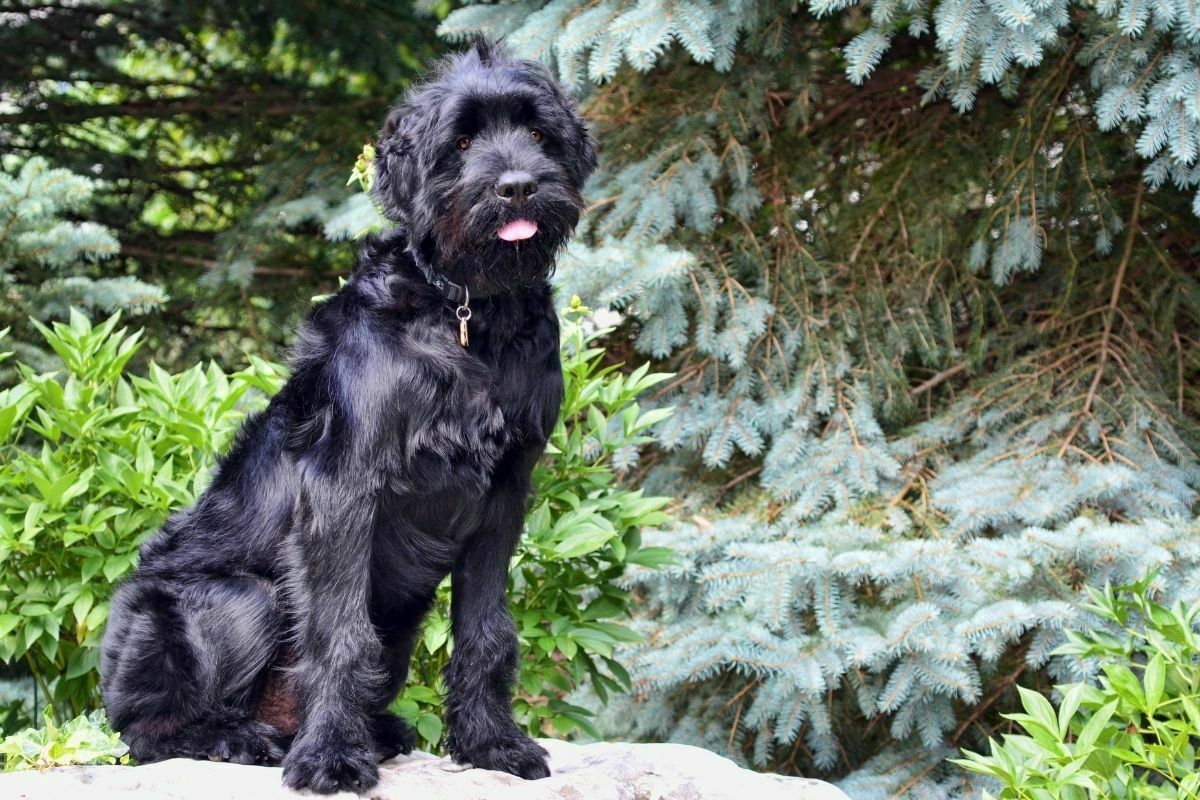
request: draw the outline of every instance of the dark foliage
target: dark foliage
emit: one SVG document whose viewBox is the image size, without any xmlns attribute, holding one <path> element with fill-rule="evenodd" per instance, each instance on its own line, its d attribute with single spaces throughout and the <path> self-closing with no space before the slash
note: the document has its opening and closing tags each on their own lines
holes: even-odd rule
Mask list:
<svg viewBox="0 0 1200 800">
<path fill-rule="evenodd" d="M 429 20 L 407 4 L 283 2 L 97 2 L 80 3 L 0 2 L 0 91 L 0 150 L 14 160 L 42 154 L 56 166 L 98 179 L 97 193 L 86 217 L 115 231 L 121 243 L 120 259 L 105 262 L 102 275 L 133 275 L 165 289 L 172 301 L 144 320 L 151 354 L 169 362 L 213 358 L 233 364 L 245 348 L 273 357 L 314 294 L 330 289 L 350 265 L 349 250 L 323 236 L 318 213 L 351 194 L 343 185 L 346 166 L 375 129 L 379 116 L 437 49 Z M 289 204 L 301 197 L 310 201 L 303 209 Z M 21 314 L 0 324 L 25 324 Z"/>
</svg>

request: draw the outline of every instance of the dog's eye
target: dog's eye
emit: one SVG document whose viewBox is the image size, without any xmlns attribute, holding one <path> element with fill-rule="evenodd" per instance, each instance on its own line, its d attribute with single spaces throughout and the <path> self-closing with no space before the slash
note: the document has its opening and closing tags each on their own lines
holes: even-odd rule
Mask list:
<svg viewBox="0 0 1200 800">
<path fill-rule="evenodd" d="M 533 129 L 529 132 L 534 141 L 539 143 L 543 141 L 543 135 L 541 131 L 537 129 Z"/>
<path fill-rule="evenodd" d="M 469 149 L 471 145 L 472 141 L 470 137 L 464 136 L 458 139 L 456 144 L 457 148 L 461 151 L 465 151 Z"/>
</svg>

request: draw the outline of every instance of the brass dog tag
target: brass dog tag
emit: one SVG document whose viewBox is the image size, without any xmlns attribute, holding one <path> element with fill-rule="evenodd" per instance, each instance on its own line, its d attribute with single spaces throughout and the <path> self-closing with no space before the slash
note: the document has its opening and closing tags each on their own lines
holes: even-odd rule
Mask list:
<svg viewBox="0 0 1200 800">
<path fill-rule="evenodd" d="M 465 348 L 469 345 L 468 332 L 468 321 L 471 317 L 471 310 L 467 305 L 457 307 L 456 314 L 459 320 L 459 338 L 461 346 Z"/>
</svg>

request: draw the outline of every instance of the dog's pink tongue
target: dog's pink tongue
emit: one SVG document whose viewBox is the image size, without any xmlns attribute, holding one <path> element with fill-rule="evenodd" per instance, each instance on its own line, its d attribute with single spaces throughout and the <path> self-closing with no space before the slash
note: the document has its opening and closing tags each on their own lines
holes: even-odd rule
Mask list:
<svg viewBox="0 0 1200 800">
<path fill-rule="evenodd" d="M 534 222 L 523 219 L 518 219 L 506 225 L 499 230 L 497 235 L 503 240 L 513 242 L 527 239 L 533 236 L 537 231 L 537 226 Z"/>
</svg>

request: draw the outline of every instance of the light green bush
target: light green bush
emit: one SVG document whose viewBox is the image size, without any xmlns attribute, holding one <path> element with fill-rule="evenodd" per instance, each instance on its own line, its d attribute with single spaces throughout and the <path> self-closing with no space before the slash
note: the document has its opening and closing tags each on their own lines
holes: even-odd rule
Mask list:
<svg viewBox="0 0 1200 800">
<path fill-rule="evenodd" d="M 128 748 L 109 726 L 102 712 L 96 711 L 75 718 L 60 726 L 55 722 L 53 713 L 48 708 L 43 717 L 43 725 L 38 728 L 29 728 L 9 736 L 0 741 L 0 753 L 4 758 L 3 771 L 7 772 L 28 769 L 72 765 L 128 763 Z"/>
<path fill-rule="evenodd" d="M 1152 601 L 1149 578 L 1136 585 L 1091 592 L 1093 604 L 1085 608 L 1112 626 L 1111 632 L 1099 628 L 1082 633 L 1070 632 L 1060 654 L 1100 660 L 1101 677 L 1097 686 L 1082 683 L 1058 687 L 1062 697 L 1057 712 L 1043 694 L 1020 688 L 1024 713 L 1004 715 L 1024 731 L 1003 737 L 1003 743 L 991 741 L 991 754 L 968 753 L 956 762 L 968 770 L 995 778 L 1000 784 L 1000 800 L 1097 800 L 1101 798 L 1195 798 L 1200 796 L 1200 773 L 1197 769 L 1197 744 L 1200 740 L 1200 640 L 1196 626 L 1200 605 L 1165 607 Z"/>
<path fill-rule="evenodd" d="M 96 706 L 98 648 L 113 584 L 133 569 L 141 541 L 161 525 L 171 511 L 190 502 L 207 480 L 217 454 L 225 448 L 247 411 L 260 405 L 283 381 L 280 368 L 255 358 L 246 370 L 228 376 L 213 364 L 172 374 L 152 363 L 145 376 L 127 376 L 125 367 L 138 349 L 141 334 L 119 329 L 117 315 L 94 327 L 82 313 L 73 312 L 69 324 L 36 325 L 63 365 L 57 372 L 39 373 L 18 364 L 19 383 L 0 392 L 0 603 L 0 662 L 25 661 L 59 715 L 74 715 Z"/>
</svg>

